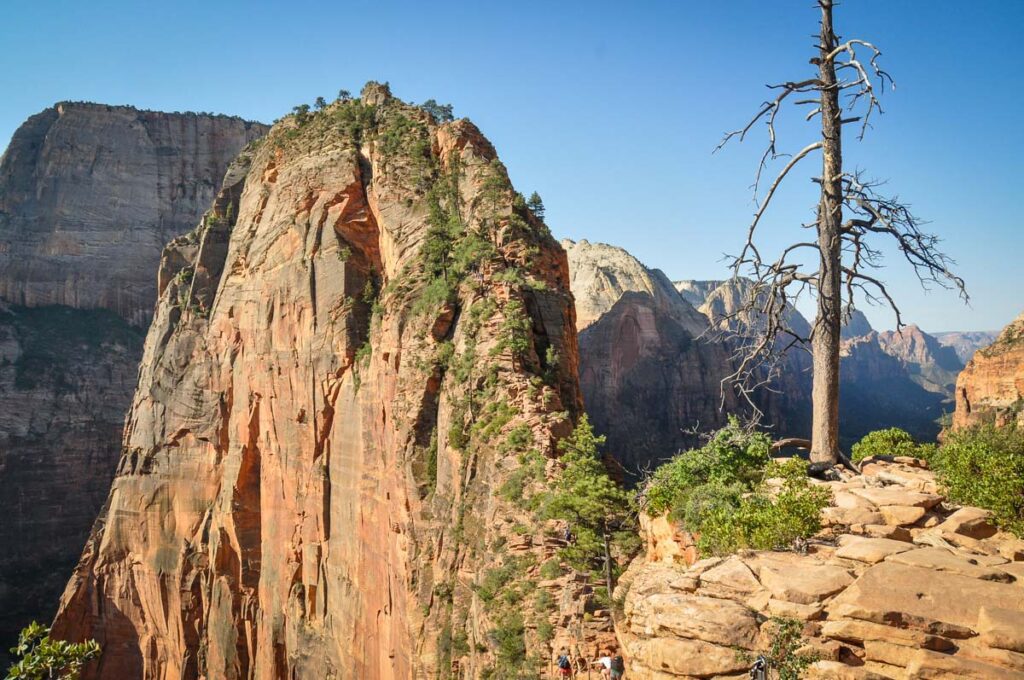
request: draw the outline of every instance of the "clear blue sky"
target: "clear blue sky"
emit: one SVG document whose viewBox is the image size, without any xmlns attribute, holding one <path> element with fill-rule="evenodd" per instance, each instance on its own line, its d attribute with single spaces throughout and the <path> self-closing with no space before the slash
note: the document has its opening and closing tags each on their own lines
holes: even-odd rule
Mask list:
<svg viewBox="0 0 1024 680">
<path fill-rule="evenodd" d="M 742 124 L 766 95 L 764 84 L 805 76 L 817 16 L 810 0 L 736 0 L 729 2 L 356 2 L 181 1 L 168 3 L 7 0 L 0 23 L 0 145 L 26 117 L 62 99 L 123 103 L 151 109 L 215 111 L 268 121 L 319 95 L 332 98 L 340 87 L 356 91 L 369 79 L 388 80 L 397 96 L 417 103 L 433 97 L 475 121 L 494 142 L 520 191 L 540 191 L 548 208 L 548 222 L 557 236 L 617 243 L 673 278 L 722 278 L 722 253 L 737 251 L 753 210 L 748 189 L 760 149 L 760 139 L 710 155 L 722 132 Z M 941 0 L 847 0 L 837 11 L 837 26 L 846 37 L 862 37 L 880 45 L 898 89 L 885 95 L 886 113 L 864 143 L 847 142 L 848 156 L 927 216 L 968 282 L 973 307 L 965 307 L 949 292 L 922 294 L 907 268 L 891 257 L 881 275 L 890 282 L 908 317 L 928 330 L 998 329 L 1024 309 L 1024 268 L 1019 262 L 1024 241 L 1020 204 L 1024 139 L 1022 127 L 1024 54 L 1017 46 L 1024 23 L 1024 2 Z M 766 253 L 792 238 L 796 222 L 808 216 L 815 200 L 806 174 L 797 174 L 764 227 Z M 781 145 L 795 151 L 812 140 L 813 128 L 787 126 Z M 892 317 L 876 308 L 864 309 L 876 327 L 891 327 Z"/>
</svg>

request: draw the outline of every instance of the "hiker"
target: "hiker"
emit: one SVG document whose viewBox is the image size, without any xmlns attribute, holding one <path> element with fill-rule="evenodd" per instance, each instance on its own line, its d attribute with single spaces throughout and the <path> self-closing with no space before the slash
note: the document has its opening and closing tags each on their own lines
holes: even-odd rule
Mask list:
<svg viewBox="0 0 1024 680">
<path fill-rule="evenodd" d="M 620 680 L 624 677 L 625 667 L 624 660 L 620 653 L 616 653 L 611 659 L 610 672 L 610 676 L 611 680 Z"/>
<path fill-rule="evenodd" d="M 561 654 L 558 658 L 557 665 L 559 675 L 563 677 L 570 677 L 572 674 L 572 664 L 568 649 L 563 648 Z"/>
<path fill-rule="evenodd" d="M 611 677 L 612 659 L 610 650 L 606 650 L 605 655 L 601 657 L 596 661 L 591 664 L 600 666 L 601 677 L 605 680 L 610 680 Z"/>
</svg>

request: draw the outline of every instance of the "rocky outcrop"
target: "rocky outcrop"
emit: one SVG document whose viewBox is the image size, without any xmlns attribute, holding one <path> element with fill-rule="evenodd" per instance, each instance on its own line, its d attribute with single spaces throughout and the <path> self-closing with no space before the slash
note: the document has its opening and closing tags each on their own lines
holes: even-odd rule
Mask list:
<svg viewBox="0 0 1024 680">
<path fill-rule="evenodd" d="M 0 545 L 6 546 L 0 557 L 0 668 L 20 629 L 33 619 L 48 621 L 109 488 L 119 454 L 124 418 L 134 391 L 144 332 L 156 298 L 155 270 L 164 242 L 191 229 L 209 204 L 230 160 L 265 127 L 226 116 L 145 112 L 126 107 L 63 103 L 31 117 L 16 133 L 0 162 L 0 516 Z"/>
<path fill-rule="evenodd" d="M 151 316 L 156 293 L 153 277 L 164 243 L 190 230 L 215 195 L 227 166 L 246 144 L 266 133 L 266 126 L 227 116 L 160 113 L 119 106 L 64 102 L 31 117 L 17 130 L 0 162 L 0 298 L 24 306 L 62 305 L 82 309 L 111 309 L 130 323 L 144 328 Z"/>
<path fill-rule="evenodd" d="M 468 120 L 438 125 L 425 111 L 402 104 L 383 86 L 370 84 L 360 99 L 332 104 L 320 113 L 287 117 L 232 177 L 193 237 L 171 243 L 161 260 L 161 298 L 145 346 L 139 385 L 127 423 L 122 457 L 110 495 L 63 599 L 53 630 L 58 637 L 98 639 L 105 652 L 86 678 L 390 678 L 479 677 L 496 665 L 548 663 L 547 639 L 564 637 L 580 603 L 559 586 L 544 600 L 530 584 L 552 543 L 526 506 L 557 466 L 555 445 L 580 409 L 574 317 L 565 253 L 512 190 L 492 147 Z"/>
<path fill-rule="evenodd" d="M 990 345 L 1000 334 L 996 331 L 958 331 L 954 332 L 941 332 L 932 334 L 940 344 L 954 349 L 961 363 L 965 365 L 973 356 L 976 351 Z"/>
<path fill-rule="evenodd" d="M 993 422 L 999 425 L 1024 424 L 1024 313 L 1005 328 L 991 345 L 977 351 L 958 378 L 956 386 L 956 408 L 953 419 L 953 428 L 959 428 L 985 422 Z"/>
<path fill-rule="evenodd" d="M 745 677 L 754 657 L 777 641 L 775 618 L 796 619 L 802 627 L 801 651 L 816 653 L 820 659 L 807 670 L 807 678 L 1020 678 L 1024 670 L 1024 541 L 996 530 L 983 509 L 949 506 L 938 493 L 933 475 L 910 458 L 894 462 L 868 461 L 861 476 L 848 476 L 842 481 L 824 483 L 832 490 L 833 504 L 823 512 L 825 528 L 807 547 L 806 553 L 757 551 L 687 563 L 687 550 L 670 550 L 664 543 L 674 541 L 672 531 L 648 532 L 648 553 L 634 561 L 621 580 L 616 596 L 624 598 L 624 617 L 618 628 L 630 679 L 669 680 L 674 678 Z"/>
<path fill-rule="evenodd" d="M 725 346 L 704 337 L 708 321 L 678 294 L 662 272 L 648 269 L 628 253 L 617 247 L 598 243 L 563 241 L 568 257 L 580 335 L 580 382 L 588 414 L 597 431 L 607 436 L 607 451 L 620 463 L 630 478 L 637 478 L 641 471 L 685 448 L 700 442 L 698 432 L 723 426 L 727 413 L 741 410 L 741 405 L 733 391 L 722 392 L 722 381 L 731 371 L 731 359 Z"/>
<path fill-rule="evenodd" d="M 755 312 L 743 309 L 751 295 L 753 283 L 743 277 L 718 281 L 694 281 L 688 280 L 678 281 L 673 284 L 683 297 L 697 306 L 715 328 L 745 334 L 758 331 L 764 327 L 764 322 Z M 811 326 L 795 307 L 787 306 L 785 321 L 789 329 L 803 339 L 809 337 Z"/>
</svg>

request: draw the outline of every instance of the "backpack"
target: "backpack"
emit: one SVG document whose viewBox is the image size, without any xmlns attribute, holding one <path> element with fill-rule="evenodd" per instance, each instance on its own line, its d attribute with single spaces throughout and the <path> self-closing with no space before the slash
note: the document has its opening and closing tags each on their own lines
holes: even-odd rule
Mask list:
<svg viewBox="0 0 1024 680">
<path fill-rule="evenodd" d="M 569 669 L 571 666 L 569 659 L 566 655 L 561 655 L 558 660 L 558 667 L 561 669 Z"/>
<path fill-rule="evenodd" d="M 617 655 L 612 659 L 611 664 L 611 670 L 618 672 L 624 672 L 625 670 L 623 657 L 621 655 Z"/>
</svg>

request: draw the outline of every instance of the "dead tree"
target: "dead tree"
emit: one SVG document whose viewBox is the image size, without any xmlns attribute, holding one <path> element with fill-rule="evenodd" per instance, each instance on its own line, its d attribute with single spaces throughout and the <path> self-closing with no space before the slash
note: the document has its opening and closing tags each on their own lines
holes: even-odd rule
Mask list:
<svg viewBox="0 0 1024 680">
<path fill-rule="evenodd" d="M 743 393 L 771 381 L 778 369 L 780 357 L 794 345 L 809 345 L 813 363 L 812 462 L 836 463 L 839 455 L 838 432 L 840 325 L 853 311 L 855 294 L 862 294 L 868 302 L 888 305 L 896 315 L 898 329 L 904 325 L 899 310 L 882 280 L 868 273 L 880 265 L 881 253 L 870 241 L 891 237 L 926 289 L 932 284 L 957 290 L 965 302 L 967 298 L 963 280 L 950 271 L 953 261 L 938 249 L 939 238 L 922 231 L 922 223 L 899 198 L 880 195 L 879 184 L 843 168 L 842 141 L 844 126 L 857 123 L 862 140 L 874 112 L 883 113 L 878 96 L 893 80 L 877 63 L 882 52 L 871 43 L 857 39 L 841 41 L 833 27 L 833 0 L 818 0 L 821 16 L 817 53 L 810 61 L 818 70 L 812 77 L 767 86 L 778 94 L 764 104 L 744 128 L 726 134 L 716 151 L 734 138 L 742 142 L 757 122 L 766 124 L 768 141 L 753 183 L 756 210 L 741 253 L 732 260 L 733 277 L 748 277 L 752 281 L 742 307 L 729 316 L 737 320 L 757 318 L 753 328 L 733 327 L 737 342 L 737 369 L 729 378 Z M 764 259 L 756 244 L 756 231 L 781 184 L 798 164 L 820 151 L 822 158 L 821 175 L 811 179 L 821 187 L 815 221 L 803 225 L 813 236 L 787 246 L 776 259 Z M 820 136 L 793 155 L 778 152 L 775 121 L 784 105 L 811 106 L 804 119 L 820 118 Z M 802 337 L 786 323 L 793 302 L 805 293 L 816 297 L 817 312 L 809 337 Z M 760 201 L 757 192 L 770 162 L 788 158 Z M 808 272 L 798 260 L 800 254 L 809 252 L 818 269 Z"/>
</svg>

